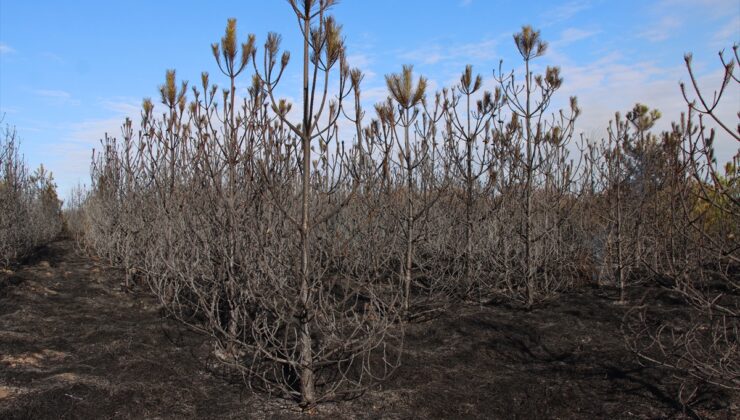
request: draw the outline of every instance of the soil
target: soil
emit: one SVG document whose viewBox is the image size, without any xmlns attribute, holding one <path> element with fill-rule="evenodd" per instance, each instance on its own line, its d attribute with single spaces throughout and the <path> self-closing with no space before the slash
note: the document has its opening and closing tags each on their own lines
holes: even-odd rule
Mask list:
<svg viewBox="0 0 740 420">
<path fill-rule="evenodd" d="M 252 393 L 239 382 L 230 381 L 211 368 L 213 360 L 207 339 L 162 316 L 158 302 L 143 291 L 121 292 L 121 274 L 75 251 L 71 241 L 59 241 L 39 250 L 35 256 L 13 270 L 0 272 L 0 419 L 93 418 L 301 418 L 295 403 Z M 738 396 L 709 388 L 692 409 L 684 410 L 675 398 L 675 384 L 669 372 L 641 365 L 625 347 L 619 326 L 627 308 L 613 304 L 613 295 L 607 290 L 587 287 L 528 312 L 501 304 L 459 307 L 435 319 L 407 327 L 406 352 L 402 366 L 393 377 L 356 400 L 320 405 L 313 418 L 495 418 L 518 419 L 676 418 L 697 417 L 728 419 L 738 418 Z"/>
</svg>

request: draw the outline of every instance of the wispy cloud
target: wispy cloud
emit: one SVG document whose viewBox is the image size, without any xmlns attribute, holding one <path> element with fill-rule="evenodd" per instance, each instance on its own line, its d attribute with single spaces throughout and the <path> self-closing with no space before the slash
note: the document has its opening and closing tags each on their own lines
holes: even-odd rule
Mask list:
<svg viewBox="0 0 740 420">
<path fill-rule="evenodd" d="M 40 57 L 45 60 L 53 62 L 57 64 L 64 64 L 65 60 L 60 56 L 54 53 L 50 52 L 42 52 L 41 54 L 40 52 Z"/>
<path fill-rule="evenodd" d="M 62 106 L 65 105 L 79 105 L 80 101 L 77 99 L 70 93 L 64 90 L 56 89 L 34 89 L 29 91 L 34 95 L 40 98 L 50 105 Z"/>
<path fill-rule="evenodd" d="M 399 58 L 416 63 L 427 64 L 431 65 L 446 61 L 462 61 L 466 62 L 477 61 L 488 61 L 496 58 L 496 47 L 499 42 L 497 39 L 489 38 L 478 42 L 454 45 L 440 45 L 440 44 L 425 46 L 416 49 L 403 52 L 399 54 Z"/>
<path fill-rule="evenodd" d="M 4 43 L 0 43 L 0 55 L 6 54 L 10 54 L 16 52 L 16 50 Z"/>
<path fill-rule="evenodd" d="M 36 89 L 32 92 L 38 96 L 47 98 L 60 99 L 70 99 L 72 95 L 68 92 L 61 90 Z"/>
<path fill-rule="evenodd" d="M 16 107 L 10 106 L 0 105 L 0 119 L 1 121 L 5 114 L 13 114 L 18 113 L 20 109 Z"/>
<path fill-rule="evenodd" d="M 582 40 L 587 39 L 601 32 L 597 30 L 590 30 L 578 28 L 567 28 L 562 32 L 558 40 L 552 42 L 553 46 L 561 47 L 569 45 Z"/>
<path fill-rule="evenodd" d="M 496 58 L 497 56 L 496 48 L 498 44 L 498 40 L 489 38 L 479 42 L 464 44 L 459 47 L 459 56 L 463 58 L 470 58 L 476 60 L 490 60 Z"/>
<path fill-rule="evenodd" d="M 726 44 L 730 44 L 740 42 L 740 13 L 733 16 L 715 32 L 712 38 L 712 43 L 715 45 L 719 45 L 723 46 Z"/>
<path fill-rule="evenodd" d="M 563 22 L 569 20 L 581 12 L 586 10 L 592 7 L 592 0 L 573 0 L 555 7 L 545 12 L 542 16 L 543 23 L 547 26 Z"/>
<path fill-rule="evenodd" d="M 72 105 L 78 105 L 79 101 L 73 97 L 73 95 L 67 91 L 54 89 L 36 89 L 31 91 L 33 94 L 41 98 L 46 102 L 51 105 L 61 106 Z"/>
<path fill-rule="evenodd" d="M 676 16 L 664 16 L 658 21 L 651 25 L 649 29 L 640 33 L 639 36 L 651 42 L 657 42 L 664 41 L 672 37 L 677 31 L 677 30 L 683 26 L 683 20 Z"/>
<path fill-rule="evenodd" d="M 678 9 L 689 10 L 693 13 L 698 13 L 707 14 L 714 17 L 721 17 L 738 13 L 738 5 L 737 0 L 661 0 L 655 4 L 656 11 L 675 11 Z"/>
<path fill-rule="evenodd" d="M 87 146 L 89 150 L 99 144 L 99 141 L 107 134 L 111 136 L 117 136 L 120 132 L 121 126 L 124 120 L 122 116 L 110 117 L 112 118 L 86 120 L 69 124 L 67 129 L 67 133 L 63 139 L 70 143 Z"/>
<path fill-rule="evenodd" d="M 473 0 L 460 0 L 459 4 L 461 7 L 465 7 L 470 6 L 473 2 Z"/>
<path fill-rule="evenodd" d="M 636 103 L 643 103 L 662 112 L 663 117 L 656 125 L 655 130 L 666 130 L 670 128 L 670 123 L 679 119 L 681 113 L 686 111 L 687 107 L 679 89 L 678 82 L 687 78 L 685 68 L 679 64 L 666 66 L 650 61 L 631 62 L 621 55 L 612 53 L 592 62 L 578 65 L 570 64 L 564 65 L 562 69 L 565 80 L 562 90 L 557 94 L 559 103 L 554 103 L 552 107 L 565 106 L 564 100 L 572 95 L 577 96 L 582 113 L 577 122 L 578 131 L 585 133 L 595 139 L 605 135 L 608 121 L 613 119 L 616 111 L 626 112 Z M 740 92 L 731 89 L 716 112 L 723 121 L 736 121 L 737 115 L 736 103 L 740 103 Z M 726 136 L 718 136 L 715 144 L 718 160 L 727 161 L 737 150 L 734 140 Z M 700 76 L 698 82 L 701 88 L 710 93 L 722 79 L 721 69 Z"/>
<path fill-rule="evenodd" d="M 364 68 L 369 66 L 372 60 L 368 55 L 360 54 L 352 54 L 346 57 L 348 63 L 353 67 Z"/>
<path fill-rule="evenodd" d="M 50 147 L 50 152 L 47 159 L 49 166 L 54 168 L 56 179 L 62 193 L 67 193 L 71 188 L 79 183 L 89 182 L 89 167 L 93 149 L 100 150 L 101 140 L 107 134 L 112 137 L 120 137 L 122 124 L 126 115 L 123 111 L 127 106 L 121 106 L 119 112 L 113 112 L 117 115 L 108 118 L 94 119 L 89 119 L 66 124 L 59 128 L 59 138 Z M 104 108 L 109 109 L 117 107 L 115 100 L 109 103 L 105 101 L 100 104 Z M 136 118 L 134 118 L 134 130 L 137 131 Z"/>
<path fill-rule="evenodd" d="M 387 87 L 383 86 L 376 86 L 362 91 L 362 98 L 364 103 L 367 108 L 377 103 L 384 101 L 389 95 Z"/>
<path fill-rule="evenodd" d="M 133 118 L 139 115 L 141 108 L 138 102 L 134 100 L 124 99 L 113 99 L 101 101 L 101 105 L 106 109 L 115 112 L 115 113 L 125 117 Z"/>
<path fill-rule="evenodd" d="M 375 60 L 371 55 L 359 53 L 357 54 L 352 54 L 347 57 L 347 62 L 351 67 L 360 69 L 363 73 L 365 77 L 364 80 L 367 81 L 371 80 L 375 78 L 377 74 L 372 70 L 371 66 Z"/>
<path fill-rule="evenodd" d="M 650 28 L 637 33 L 639 37 L 652 42 L 660 42 L 670 39 L 682 29 L 690 30 L 698 22 L 703 22 L 713 28 L 718 28 L 714 33 L 710 31 L 706 40 L 714 46 L 737 42 L 740 37 L 740 11 L 737 0 L 661 0 L 646 6 L 650 19 L 641 26 Z"/>
<path fill-rule="evenodd" d="M 431 64 L 435 64 L 445 59 L 446 57 L 443 53 L 443 48 L 437 44 L 432 46 L 425 46 L 403 52 L 398 55 L 401 59 L 410 61 L 416 63 Z"/>
</svg>

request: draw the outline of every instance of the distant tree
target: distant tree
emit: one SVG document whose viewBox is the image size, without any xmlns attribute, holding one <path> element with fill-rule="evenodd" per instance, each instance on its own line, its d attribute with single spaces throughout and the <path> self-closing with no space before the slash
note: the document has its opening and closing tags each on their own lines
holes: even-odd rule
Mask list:
<svg viewBox="0 0 740 420">
<path fill-rule="evenodd" d="M 662 137 L 663 162 L 661 178 L 665 180 L 659 191 L 651 191 L 653 200 L 660 205 L 653 207 L 655 221 L 662 219 L 671 224 L 652 243 L 655 254 L 661 256 L 647 266 L 668 282 L 668 289 L 684 301 L 682 312 L 689 321 L 684 325 L 654 319 L 653 307 L 647 303 L 634 307 L 625 319 L 624 330 L 628 346 L 643 359 L 671 370 L 679 381 L 679 398 L 688 408 L 695 400 L 702 385 L 711 384 L 736 392 L 740 387 L 740 358 L 738 343 L 740 304 L 740 285 L 737 280 L 740 267 L 740 247 L 738 225 L 740 218 L 740 199 L 737 186 L 740 150 L 723 169 L 716 162 L 713 145 L 718 132 L 704 125 L 707 118 L 715 122 L 720 133 L 732 141 L 740 141 L 740 132 L 730 128 L 730 123 L 719 118 L 715 110 L 729 88 L 740 86 L 740 81 L 735 73 L 735 63 L 738 59 L 738 47 L 734 46 L 734 59 L 727 61 L 720 52 L 724 73 L 720 87 L 710 102 L 697 85 L 690 54 L 684 56 L 693 92 L 693 100 L 684 84 L 680 86 L 688 106 L 688 113 Z"/>
<path fill-rule="evenodd" d="M 650 151 L 655 150 L 655 138 L 648 132 L 661 113 L 637 103 L 624 119 L 618 112 L 608 128 L 608 139 L 602 141 L 598 150 L 598 159 L 594 169 L 601 184 L 598 188 L 602 192 L 603 208 L 598 214 L 607 234 L 604 265 L 609 276 L 614 279 L 620 290 L 619 303 L 626 304 L 626 290 L 627 280 L 641 260 L 643 245 L 639 234 L 643 229 L 646 204 L 652 195 L 646 191 L 651 185 L 647 171 L 654 171 L 653 165 L 657 164 L 654 154 L 649 156 Z"/>
<path fill-rule="evenodd" d="M 42 165 L 31 174 L 23 157 L 20 153 L 20 143 L 16 129 L 6 126 L 0 133 L 0 267 L 6 267 L 32 252 L 35 248 L 51 241 L 60 234 L 62 225 L 61 210 L 62 202 L 58 199 L 52 173 L 47 171 Z"/>
</svg>

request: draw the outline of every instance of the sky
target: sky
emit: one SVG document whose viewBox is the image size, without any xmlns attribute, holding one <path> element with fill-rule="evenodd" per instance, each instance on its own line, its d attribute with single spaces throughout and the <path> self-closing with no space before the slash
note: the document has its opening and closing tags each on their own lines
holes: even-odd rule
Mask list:
<svg viewBox="0 0 740 420">
<path fill-rule="evenodd" d="M 702 87 L 710 94 L 721 82 L 721 67 L 717 54 L 722 48 L 731 56 L 733 43 L 740 43 L 740 0 L 667 0 L 645 1 L 578 0 L 556 1 L 470 0 L 342 0 L 331 12 L 343 27 L 349 63 L 366 73 L 362 88 L 364 101 L 371 105 L 387 97 L 383 75 L 400 71 L 404 64 L 413 64 L 415 73 L 426 76 L 434 90 L 455 84 L 467 63 L 483 76 L 487 88 L 494 87 L 493 73 L 503 59 L 503 70 L 521 69 L 521 62 L 511 36 L 527 23 L 533 25 L 549 43 L 548 53 L 535 62 L 535 72 L 549 65 L 559 65 L 565 81 L 554 102 L 553 112 L 575 94 L 583 111 L 576 129 L 591 138 L 600 138 L 615 111 L 627 112 L 637 102 L 659 109 L 664 114 L 656 129 L 666 129 L 686 108 L 677 83 L 689 80 L 682 58 L 687 51 L 694 53 L 694 66 Z M 254 33 L 260 46 L 270 31 L 283 35 L 283 47 L 294 54 L 282 89 L 286 98 L 300 97 L 300 35 L 293 12 L 285 0 L 159 0 L 110 2 L 95 0 L 0 0 L 0 116 L 2 124 L 16 127 L 26 159 L 33 168 L 42 163 L 54 174 L 62 197 L 77 183 L 88 184 L 91 152 L 105 134 L 118 135 L 124 118 L 138 119 L 141 100 L 145 97 L 157 98 L 166 69 L 176 68 L 178 78 L 198 83 L 201 71 L 209 71 L 212 81 L 223 83 L 210 50 L 210 44 L 220 40 L 228 17 L 237 17 L 240 40 Z M 740 107 L 740 89 L 733 85 L 717 112 L 734 127 Z M 738 149 L 737 142 L 725 135 L 717 137 L 718 158 L 728 160 Z M 244 91 L 251 81 L 248 75 L 237 84 Z"/>
</svg>

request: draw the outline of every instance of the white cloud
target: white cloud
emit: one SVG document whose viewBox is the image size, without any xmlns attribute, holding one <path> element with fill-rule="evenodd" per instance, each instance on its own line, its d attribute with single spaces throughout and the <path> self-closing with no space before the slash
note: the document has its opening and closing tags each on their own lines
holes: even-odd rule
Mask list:
<svg viewBox="0 0 740 420">
<path fill-rule="evenodd" d="M 592 2 L 589 0 L 573 0 L 553 8 L 545 12 L 542 16 L 545 26 L 551 25 L 569 20 L 581 12 L 592 7 Z"/>
<path fill-rule="evenodd" d="M 67 133 L 61 138 L 69 144 L 78 144 L 95 147 L 106 134 L 113 137 L 120 137 L 120 128 L 126 116 L 118 116 L 104 119 L 92 119 L 69 124 L 67 128 Z"/>
<path fill-rule="evenodd" d="M 75 99 L 72 94 L 64 90 L 52 89 L 35 89 L 30 91 L 35 95 L 43 99 L 47 103 L 51 105 L 59 106 L 70 105 L 79 105 L 79 100 Z"/>
<path fill-rule="evenodd" d="M 2 120 L 6 113 L 7 114 L 14 114 L 18 113 L 20 109 L 16 107 L 10 106 L 0 105 L 0 120 Z"/>
<path fill-rule="evenodd" d="M 10 54 L 16 52 L 16 50 L 4 43 L 0 43 L 0 55 L 6 54 Z"/>
<path fill-rule="evenodd" d="M 477 61 L 482 61 L 491 60 L 497 57 L 496 51 L 496 47 L 499 41 L 496 39 L 489 39 L 491 38 L 474 43 L 470 43 L 459 46 L 459 58 L 471 59 Z"/>
<path fill-rule="evenodd" d="M 740 7 L 737 0 L 661 0 L 649 5 L 646 9 L 652 19 L 641 26 L 649 28 L 637 34 L 652 42 L 659 42 L 669 39 L 683 28 L 697 23 L 704 22 L 711 28 L 717 28 L 713 35 L 709 33 L 707 38 L 713 47 L 736 43 L 740 38 Z"/>
<path fill-rule="evenodd" d="M 73 96 L 70 93 L 62 90 L 53 90 L 41 89 L 37 89 L 32 92 L 38 96 L 47 98 L 60 99 L 69 99 Z"/>
<path fill-rule="evenodd" d="M 372 60 L 368 55 L 362 54 L 351 54 L 346 57 L 347 63 L 352 67 L 363 68 L 367 67 L 371 64 Z"/>
<path fill-rule="evenodd" d="M 550 44 L 553 46 L 561 47 L 569 45 L 582 40 L 587 39 L 599 33 L 601 31 L 593 30 L 589 30 L 577 28 L 568 28 L 561 32 L 560 38 Z"/>
<path fill-rule="evenodd" d="M 432 46 L 425 46 L 399 54 L 399 57 L 404 60 L 408 60 L 413 62 L 427 64 L 435 64 L 447 58 L 446 56 L 442 54 L 442 47 L 438 45 Z"/>
<path fill-rule="evenodd" d="M 660 12 L 671 11 L 677 11 L 678 8 L 690 11 L 695 14 L 698 13 L 707 14 L 716 18 L 738 13 L 738 5 L 737 0 L 661 0 L 655 4 L 656 11 Z"/>
<path fill-rule="evenodd" d="M 713 44 L 722 46 L 731 45 L 734 43 L 740 42 L 740 14 L 735 14 L 723 25 L 715 32 L 712 38 Z"/>
<path fill-rule="evenodd" d="M 42 52 L 41 54 L 40 52 L 40 57 L 48 61 L 50 61 L 57 64 L 64 64 L 65 60 L 60 56 L 54 53 L 48 52 Z"/>
<path fill-rule="evenodd" d="M 662 17 L 659 21 L 652 24 L 650 28 L 638 34 L 641 37 L 646 39 L 651 42 L 658 42 L 666 40 L 673 36 L 679 28 L 683 27 L 683 20 L 677 17 L 671 15 Z"/>
<path fill-rule="evenodd" d="M 671 122 L 678 121 L 682 112 L 687 112 L 687 106 L 680 92 L 679 81 L 688 79 L 685 68 L 681 66 L 663 67 L 651 62 L 626 63 L 617 55 L 611 55 L 586 65 L 567 65 L 562 68 L 565 82 L 561 91 L 556 94 L 558 100 L 553 103 L 553 109 L 567 105 L 566 100 L 571 94 L 577 96 L 582 113 L 577 123 L 577 130 L 588 135 L 604 136 L 609 121 L 614 119 L 614 113 L 618 111 L 623 114 L 631 109 L 635 103 L 642 103 L 661 111 L 663 116 L 654 127 L 656 131 L 669 130 Z M 740 101 L 740 90 L 736 84 L 729 87 L 716 112 L 721 120 L 730 122 L 729 126 L 734 126 L 737 121 L 737 105 Z M 718 161 L 728 161 L 737 150 L 737 143 L 725 134 L 719 132 L 715 144 Z M 713 90 L 717 88 L 722 79 L 721 68 L 713 72 L 700 76 L 698 82 L 705 95 L 711 99 Z M 715 126 L 706 118 L 707 127 Z"/>
<path fill-rule="evenodd" d="M 79 183 L 89 183 L 89 171 L 92 153 L 93 149 L 100 150 L 101 141 L 107 133 L 110 137 L 121 138 L 121 127 L 126 117 L 131 118 L 134 124 L 134 134 L 138 131 L 138 118 L 140 109 L 137 102 L 123 98 L 113 98 L 98 102 L 101 109 L 108 110 L 109 116 L 103 118 L 83 120 L 64 124 L 57 128 L 58 138 L 49 148 L 45 161 L 50 168 L 54 168 L 54 172 L 61 194 L 65 194 Z"/>
<path fill-rule="evenodd" d="M 106 109 L 110 110 L 126 117 L 134 119 L 139 116 L 141 109 L 140 103 L 133 100 L 121 99 L 114 99 L 112 100 L 106 100 L 102 101 L 101 105 Z"/>
<path fill-rule="evenodd" d="M 472 62 L 489 61 L 496 58 L 496 50 L 499 40 L 494 38 L 488 38 L 478 42 L 453 45 L 432 45 L 420 47 L 412 50 L 401 52 L 399 58 L 413 62 L 429 65 L 450 61 L 461 62 Z"/>
<path fill-rule="evenodd" d="M 363 72 L 364 76 L 364 81 L 366 82 L 373 79 L 378 75 L 371 69 L 371 65 L 374 61 L 374 58 L 372 56 L 365 54 L 352 54 L 347 57 L 347 62 L 350 67 L 359 69 Z"/>
<path fill-rule="evenodd" d="M 362 90 L 362 99 L 364 104 L 368 104 L 371 106 L 377 103 L 384 101 L 388 96 L 388 88 L 384 85 Z M 363 105 L 367 108 L 369 105 Z"/>
</svg>

